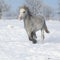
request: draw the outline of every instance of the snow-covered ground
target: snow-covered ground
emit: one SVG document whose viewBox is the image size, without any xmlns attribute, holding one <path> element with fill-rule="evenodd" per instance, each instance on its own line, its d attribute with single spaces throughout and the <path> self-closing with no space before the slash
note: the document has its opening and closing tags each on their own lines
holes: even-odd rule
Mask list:
<svg viewBox="0 0 60 60">
<path fill-rule="evenodd" d="M 60 22 L 58 21 L 48 21 L 46 22 L 49 30 L 51 32 L 48 34 L 45 33 L 45 38 L 44 43 L 41 43 L 40 32 L 39 30 L 37 33 L 36 33 L 38 37 L 37 41 L 39 42 L 36 44 L 34 44 L 30 41 L 29 40 L 27 36 L 26 32 L 24 28 L 23 21 L 15 20 L 0 20 L 0 60 L 60 60 Z"/>
</svg>

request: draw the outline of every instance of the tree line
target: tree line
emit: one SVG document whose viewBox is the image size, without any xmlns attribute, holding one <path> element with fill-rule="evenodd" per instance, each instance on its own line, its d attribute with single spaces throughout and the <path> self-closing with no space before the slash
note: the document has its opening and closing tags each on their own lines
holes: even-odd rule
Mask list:
<svg viewBox="0 0 60 60">
<path fill-rule="evenodd" d="M 28 6 L 33 15 L 39 16 L 42 15 L 47 19 L 45 20 L 53 19 L 55 15 L 58 14 L 58 15 L 60 19 L 60 0 L 58 0 L 58 10 L 56 14 L 56 11 L 54 10 L 55 9 L 50 6 L 44 3 L 43 0 L 25 0 L 25 5 Z M 0 20 L 5 13 L 5 16 L 7 16 L 7 18 L 10 17 L 17 18 L 18 14 L 18 10 L 16 10 L 17 13 L 10 11 L 11 7 L 12 6 L 8 5 L 9 4 L 4 1 L 6 0 L 0 0 Z M 18 6 L 18 8 L 19 8 L 19 7 Z"/>
</svg>

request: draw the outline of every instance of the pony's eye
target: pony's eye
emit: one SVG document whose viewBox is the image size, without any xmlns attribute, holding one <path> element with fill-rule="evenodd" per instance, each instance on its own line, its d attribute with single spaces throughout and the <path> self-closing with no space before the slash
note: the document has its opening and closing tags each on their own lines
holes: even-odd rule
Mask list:
<svg viewBox="0 0 60 60">
<path fill-rule="evenodd" d="M 25 12 L 26 11 L 22 12 L 25 13 Z"/>
</svg>

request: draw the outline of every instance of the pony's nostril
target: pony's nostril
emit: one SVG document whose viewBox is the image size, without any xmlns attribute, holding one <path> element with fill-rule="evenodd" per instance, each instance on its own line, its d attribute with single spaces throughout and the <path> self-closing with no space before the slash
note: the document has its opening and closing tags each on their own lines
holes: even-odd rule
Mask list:
<svg viewBox="0 0 60 60">
<path fill-rule="evenodd" d="M 19 15 L 18 19 L 22 20 L 22 16 Z"/>
<path fill-rule="evenodd" d="M 20 17 L 20 20 L 22 20 L 22 17 Z"/>
</svg>

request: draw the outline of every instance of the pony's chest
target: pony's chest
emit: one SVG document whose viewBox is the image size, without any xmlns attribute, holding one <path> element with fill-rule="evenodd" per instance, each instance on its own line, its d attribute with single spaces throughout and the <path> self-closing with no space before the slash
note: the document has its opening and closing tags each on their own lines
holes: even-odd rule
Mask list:
<svg viewBox="0 0 60 60">
<path fill-rule="evenodd" d="M 32 22 L 28 20 L 26 20 L 25 19 L 24 24 L 25 29 L 30 29 L 31 30 L 33 26 Z"/>
</svg>

